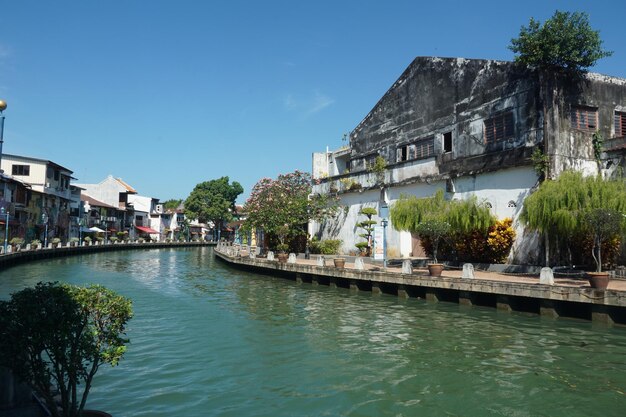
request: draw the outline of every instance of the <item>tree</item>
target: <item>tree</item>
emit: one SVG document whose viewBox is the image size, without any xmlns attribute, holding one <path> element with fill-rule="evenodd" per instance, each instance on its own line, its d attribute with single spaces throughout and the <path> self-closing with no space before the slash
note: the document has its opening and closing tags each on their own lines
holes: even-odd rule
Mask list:
<svg viewBox="0 0 626 417">
<path fill-rule="evenodd" d="M 131 301 L 101 286 L 80 287 L 55 283 L 39 283 L 33 288 L 27 288 L 13 294 L 9 301 L 0 301 L 0 365 L 9 368 L 15 375 L 31 385 L 44 399 L 53 416 L 75 417 L 81 415 L 87 400 L 93 378 L 101 365 L 107 363 L 115 367 L 126 351 L 125 326 L 132 316 Z M 54 395 L 56 388 L 60 394 L 61 411 L 58 410 Z M 82 383 L 82 395 L 79 387 Z"/>
<path fill-rule="evenodd" d="M 170 199 L 168 200 L 167 200 L 162 203 L 164 207 L 165 210 L 176 210 L 180 205 L 183 201 L 182 199 Z"/>
<path fill-rule="evenodd" d="M 611 56 L 612 52 L 603 49 L 599 33 L 591 28 L 587 14 L 583 12 L 562 12 L 557 10 L 554 15 L 542 24 L 531 17 L 528 27 L 522 26 L 518 38 L 513 38 L 509 47 L 516 55 L 514 61 L 532 69 L 558 71 L 578 75 L 584 73 L 600 59 Z"/>
<path fill-rule="evenodd" d="M 602 243 L 624 230 L 624 215 L 626 215 L 626 183 L 622 180 L 606 180 L 599 176 L 584 177 L 580 172 L 566 171 L 558 179 L 543 182 L 538 189 L 525 200 L 520 219 L 529 229 L 538 231 L 546 236 L 552 236 L 556 239 L 569 244 L 576 235 L 587 234 L 593 238 L 592 256 L 596 262 L 597 270 L 601 270 L 602 263 L 601 250 Z M 546 243 L 546 263 L 549 263 L 549 245 Z M 607 227 L 603 227 L 601 223 L 606 223 Z"/>
<path fill-rule="evenodd" d="M 421 237 L 427 237 L 431 239 L 433 250 L 433 258 L 437 263 L 437 252 L 441 240 L 449 234 L 452 230 L 459 233 L 468 233 L 476 230 L 485 233 L 495 222 L 495 218 L 490 212 L 489 208 L 482 204 L 474 197 L 464 200 L 446 200 L 443 190 L 438 190 L 433 196 L 424 198 L 402 196 L 391 208 L 390 216 L 393 227 L 397 230 L 404 230 L 415 233 Z"/>
<path fill-rule="evenodd" d="M 186 216 L 204 223 L 211 222 L 221 231 L 223 223 L 231 220 L 235 209 L 235 202 L 237 198 L 243 191 L 242 186 L 237 182 L 229 183 L 229 177 L 221 177 L 221 178 L 204 182 L 197 184 L 187 199 L 184 204 Z"/>
<path fill-rule="evenodd" d="M 318 220 L 335 213 L 337 209 L 336 200 L 327 196 L 311 195 L 312 188 L 310 174 L 298 170 L 287 174 L 281 174 L 274 180 L 270 178 L 264 178 L 257 182 L 253 188 L 250 196 L 245 205 L 244 209 L 248 216 L 245 222 L 245 228 L 261 228 L 267 233 L 276 237 L 280 235 L 283 244 L 289 238 L 306 235 L 306 225 L 310 219 Z"/>
<path fill-rule="evenodd" d="M 358 227 L 364 230 L 364 233 L 359 234 L 359 236 L 365 239 L 365 242 L 358 242 L 355 246 L 366 256 L 371 256 L 372 235 L 374 230 L 374 225 L 378 223 L 374 220 L 372 220 L 372 216 L 377 214 L 376 209 L 369 207 L 365 207 L 360 210 L 359 214 L 367 216 L 367 220 L 357 223 L 357 227 Z"/>
</svg>

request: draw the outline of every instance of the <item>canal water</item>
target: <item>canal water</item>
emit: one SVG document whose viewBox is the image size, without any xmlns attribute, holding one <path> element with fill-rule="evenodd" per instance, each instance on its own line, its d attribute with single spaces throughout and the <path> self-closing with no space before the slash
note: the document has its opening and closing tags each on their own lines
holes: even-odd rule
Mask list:
<svg viewBox="0 0 626 417">
<path fill-rule="evenodd" d="M 3 270 L 0 274 L 0 298 L 39 281 L 57 280 L 77 284 L 98 283 L 133 299 L 135 315 L 129 326 L 130 346 L 118 368 L 102 367 L 96 377 L 87 406 L 111 412 L 114 416 L 290 416 L 622 416 L 626 415 L 626 327 L 611 328 L 572 319 L 547 319 L 532 315 L 500 313 L 493 309 L 435 303 L 305 284 L 234 270 L 215 259 L 211 247 L 114 252 L 40 261 Z"/>
</svg>

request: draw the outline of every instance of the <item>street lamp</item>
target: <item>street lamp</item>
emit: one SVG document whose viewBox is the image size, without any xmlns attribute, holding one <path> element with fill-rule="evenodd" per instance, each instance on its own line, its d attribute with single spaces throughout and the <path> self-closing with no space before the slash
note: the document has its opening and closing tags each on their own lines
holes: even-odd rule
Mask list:
<svg viewBox="0 0 626 417">
<path fill-rule="evenodd" d="M 47 248 L 48 242 L 47 244 L 48 232 L 48 217 L 46 213 L 42 213 L 42 218 L 41 216 L 42 221 L 45 225 L 44 244 L 44 248 Z"/>
<path fill-rule="evenodd" d="M 386 269 L 387 267 L 386 245 L 386 228 L 388 224 L 388 222 L 387 218 L 382 218 L 381 223 L 383 227 L 383 268 Z"/>
<path fill-rule="evenodd" d="M 7 253 L 8 243 L 8 232 L 9 216 L 9 212 L 4 208 L 6 207 L 2 207 L 1 209 L 0 207 L 0 214 L 5 217 L 5 226 L 4 247 L 4 252 L 2 253 L 6 254 Z"/>
<path fill-rule="evenodd" d="M 0 101 L 0 164 L 1 166 L 2 150 L 3 140 L 4 120 L 5 118 L 3 112 L 7 107 L 7 103 L 5 101 L 1 100 Z"/>
</svg>

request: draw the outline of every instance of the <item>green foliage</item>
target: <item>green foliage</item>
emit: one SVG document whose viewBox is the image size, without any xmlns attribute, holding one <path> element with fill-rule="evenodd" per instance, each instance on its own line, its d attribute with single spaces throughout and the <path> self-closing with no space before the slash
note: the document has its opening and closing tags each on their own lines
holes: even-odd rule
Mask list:
<svg viewBox="0 0 626 417">
<path fill-rule="evenodd" d="M 227 222 L 231 220 L 235 209 L 235 202 L 237 198 L 243 191 L 242 186 L 237 182 L 229 183 L 229 177 L 221 177 L 221 178 L 204 182 L 197 184 L 189 196 L 185 201 L 184 205 L 185 209 L 185 216 L 191 219 L 198 219 L 201 223 L 212 222 L 220 228 L 223 222 Z"/>
<path fill-rule="evenodd" d="M 183 201 L 182 199 L 171 199 L 167 200 L 162 203 L 165 210 L 175 210 L 180 206 Z"/>
<path fill-rule="evenodd" d="M 373 164 L 367 170 L 375 175 L 375 179 L 377 184 L 382 184 L 384 181 L 384 177 L 387 166 L 387 163 L 383 156 L 378 155 Z"/>
<path fill-rule="evenodd" d="M 37 239 L 35 239 L 31 241 L 31 245 L 41 245 L 41 241 Z"/>
<path fill-rule="evenodd" d="M 24 239 L 23 239 L 19 237 L 14 237 L 8 242 L 12 245 L 21 245 L 24 243 Z"/>
<path fill-rule="evenodd" d="M 132 316 L 131 301 L 101 286 L 80 287 L 55 283 L 40 283 L 33 287 L 14 293 L 9 301 L 0 301 L 0 365 L 7 367 L 17 376 L 31 385 L 45 400 L 53 416 L 79 416 L 85 405 L 94 375 L 102 364 L 117 365 L 126 350 L 125 326 Z M 62 410 L 58 409 L 53 395 L 58 387 Z"/>
<path fill-rule="evenodd" d="M 60 243 L 61 243 L 61 239 L 57 237 L 56 237 L 51 240 L 51 243 L 56 245 Z"/>
<path fill-rule="evenodd" d="M 306 225 L 310 219 L 319 220 L 335 214 L 338 210 L 337 199 L 324 195 L 311 195 L 312 188 L 310 174 L 296 170 L 291 173 L 278 175 L 278 179 L 264 178 L 257 182 L 253 188 L 250 196 L 245 205 L 245 210 L 248 215 L 244 224 L 246 231 L 252 228 L 263 229 L 271 239 L 278 236 L 282 244 L 299 236 L 306 236 Z"/>
<path fill-rule="evenodd" d="M 549 164 L 550 160 L 548 156 L 544 154 L 542 150 L 538 147 L 533 150 L 531 157 L 531 161 L 534 169 L 538 176 L 542 178 L 545 178 L 549 168 Z"/>
<path fill-rule="evenodd" d="M 595 244 L 600 249 L 604 241 L 624 230 L 625 223 L 623 214 L 626 214 L 626 183 L 621 180 L 604 180 L 601 176 L 591 177 L 584 177 L 578 172 L 566 171 L 556 180 L 543 182 L 539 188 L 525 200 L 523 209 L 519 219 L 531 229 L 552 235 L 565 241 L 571 240 L 573 236 L 587 234 L 596 235 L 597 226 L 594 221 L 599 214 L 591 213 L 613 213 L 615 216 L 607 215 L 604 220 L 611 218 L 620 220 L 612 226 L 612 236 L 601 233 L 600 240 Z M 601 259 L 601 252 L 596 256 Z"/>
<path fill-rule="evenodd" d="M 366 216 L 367 220 L 365 220 L 356 224 L 357 228 L 363 229 L 364 233 L 360 233 L 359 236 L 365 239 L 365 242 L 359 242 L 355 244 L 355 245 L 364 256 L 371 256 L 371 250 L 372 236 L 374 229 L 374 225 L 378 223 L 371 218 L 378 213 L 375 208 L 369 207 L 365 207 L 360 210 L 359 214 Z"/>
<path fill-rule="evenodd" d="M 93 239 L 89 236 L 86 236 L 83 240 L 88 243 L 90 243 L 92 240 Z"/>
<path fill-rule="evenodd" d="M 592 143 L 594 154 L 594 158 L 598 161 L 600 161 L 603 147 L 604 139 L 603 135 L 598 131 L 595 131 L 592 137 Z"/>
<path fill-rule="evenodd" d="M 111 242 L 115 243 L 116 242 L 119 240 L 118 237 L 114 236 L 110 238 Z"/>
<path fill-rule="evenodd" d="M 414 196 L 403 196 L 391 207 L 390 216 L 393 227 L 397 230 L 405 230 L 430 239 L 432 243 L 432 253 L 436 262 L 438 247 L 442 239 L 448 235 L 452 230 L 457 233 L 469 233 L 473 231 L 479 231 L 483 233 L 496 222 L 488 207 L 478 202 L 476 196 L 465 200 L 454 200 L 450 201 L 445 199 L 444 192 L 440 189 L 433 196 L 425 198 L 418 198 Z"/>
<path fill-rule="evenodd" d="M 289 249 L 289 245 L 286 243 L 279 243 L 276 247 L 276 248 L 279 253 L 284 253 L 288 251 Z"/>
<path fill-rule="evenodd" d="M 579 74 L 584 72 L 602 58 L 611 56 L 612 52 L 603 50 L 599 32 L 591 28 L 587 14 L 583 12 L 566 12 L 556 11 L 554 15 L 542 24 L 531 18 L 528 27 L 522 26 L 519 37 L 512 39 L 509 47 L 516 55 L 514 61 L 534 69 L 562 71 L 568 73 Z"/>
</svg>

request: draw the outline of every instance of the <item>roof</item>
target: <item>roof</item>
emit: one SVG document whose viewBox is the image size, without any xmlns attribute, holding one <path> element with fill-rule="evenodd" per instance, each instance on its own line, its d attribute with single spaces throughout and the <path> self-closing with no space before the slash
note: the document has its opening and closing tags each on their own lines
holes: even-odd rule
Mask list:
<svg viewBox="0 0 626 417">
<path fill-rule="evenodd" d="M 120 210 L 120 208 L 113 206 L 98 200 L 84 193 L 81 193 L 81 201 L 83 201 L 87 203 L 91 206 L 110 208 L 118 210 Z"/>
<path fill-rule="evenodd" d="M 25 187 L 27 188 L 31 188 L 31 186 L 30 184 L 25 182 L 10 175 L 3 173 L 5 172 L 0 172 L 0 179 L 7 181 L 11 181 L 19 183 Z"/>
<path fill-rule="evenodd" d="M 128 192 L 133 193 L 137 193 L 137 191 L 135 189 L 125 182 L 120 178 L 115 178 L 115 180 L 121 184 Z"/>
<path fill-rule="evenodd" d="M 9 154 L 4 153 L 3 156 L 8 158 L 12 158 L 28 160 L 38 162 L 45 163 L 62 170 L 64 170 L 70 173 L 72 175 L 73 171 L 54 162 L 49 160 L 36 158 L 32 157 Z"/>
</svg>

